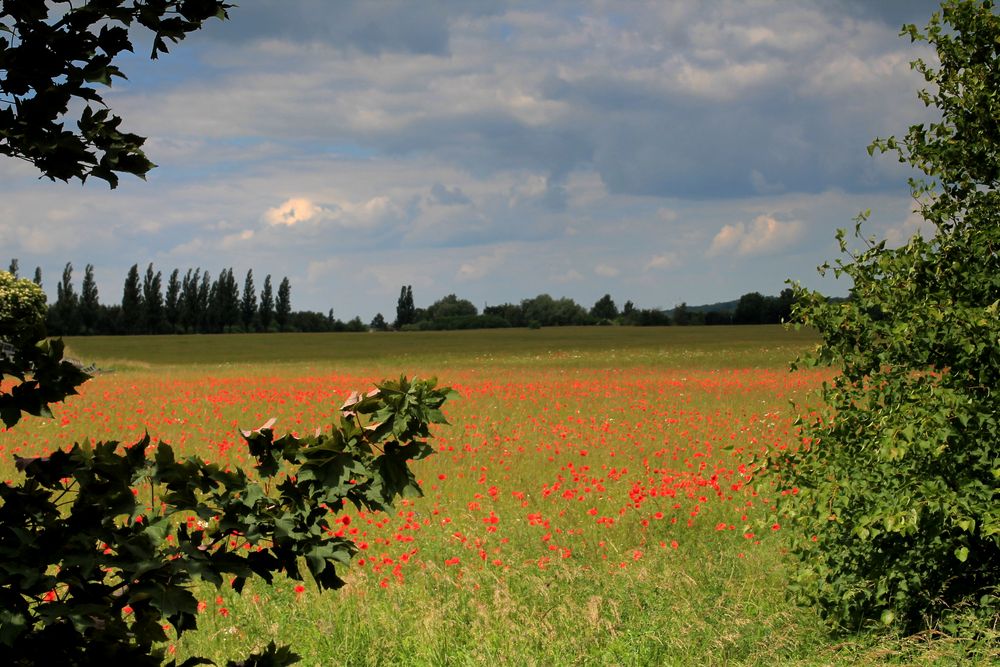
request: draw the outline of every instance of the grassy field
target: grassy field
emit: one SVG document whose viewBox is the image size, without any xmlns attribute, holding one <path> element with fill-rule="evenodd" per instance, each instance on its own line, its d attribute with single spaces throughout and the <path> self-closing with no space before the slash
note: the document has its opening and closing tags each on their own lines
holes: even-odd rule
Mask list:
<svg viewBox="0 0 1000 667">
<path fill-rule="evenodd" d="M 69 356 L 111 367 L 127 368 L 151 366 L 208 366 L 267 363 L 340 364 L 408 368 L 414 363 L 431 364 L 436 368 L 473 365 L 508 366 L 544 364 L 590 366 L 640 365 L 700 368 L 782 366 L 799 350 L 817 340 L 811 331 L 794 331 L 775 326 L 665 327 L 562 327 L 538 329 L 503 329 L 445 332 L 218 335 L 117 337 L 107 336 L 68 338 Z"/>
<path fill-rule="evenodd" d="M 84 438 L 134 440 L 146 431 L 187 454 L 246 466 L 238 432 L 277 416 L 276 430 L 309 431 L 331 422 L 344 396 L 386 375 L 435 375 L 462 396 L 445 406 L 451 425 L 435 430 L 436 455 L 415 465 L 426 497 L 401 504 L 391 515 L 342 514 L 343 529 L 361 548 L 342 591 L 321 593 L 310 583 L 253 584 L 241 595 L 205 586 L 199 630 L 170 645 L 175 656 L 204 655 L 223 662 L 269 642 L 293 643 L 307 665 L 453 664 L 636 665 L 953 664 L 964 656 L 960 643 L 829 635 L 813 611 L 788 604 L 785 594 L 787 560 L 779 547 L 780 521 L 767 518 L 774 487 L 751 474 L 754 454 L 795 442 L 793 400 L 803 407 L 829 371 L 788 373 L 787 361 L 816 342 L 810 333 L 764 327 L 634 329 L 613 327 L 448 333 L 84 338 L 67 341 L 74 356 L 105 369 L 47 420 L 31 420 L 0 436 L 2 453 L 39 454 Z M 15 478 L 13 466 L 3 462 L 0 473 Z"/>
</svg>

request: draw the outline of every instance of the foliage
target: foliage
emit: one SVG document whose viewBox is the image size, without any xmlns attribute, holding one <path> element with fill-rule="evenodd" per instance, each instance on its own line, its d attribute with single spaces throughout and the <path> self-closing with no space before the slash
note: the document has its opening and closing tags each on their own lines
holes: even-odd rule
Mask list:
<svg viewBox="0 0 1000 667">
<path fill-rule="evenodd" d="M 398 329 L 406 325 L 415 323 L 416 319 L 416 312 L 412 290 L 412 286 L 402 286 L 399 297 L 397 301 L 396 316 L 394 327 Z"/>
<path fill-rule="evenodd" d="M 290 293 L 291 289 L 289 280 L 285 276 L 279 284 L 277 295 L 275 302 L 274 319 L 280 330 L 284 330 L 288 326 L 291 309 Z"/>
<path fill-rule="evenodd" d="M 929 241 L 917 236 L 898 249 L 862 236 L 861 228 L 868 214 L 859 216 L 855 233 L 867 245 L 852 252 L 842 230 L 837 236 L 847 260 L 838 260 L 832 270 L 853 280 L 852 299 L 838 303 L 826 302 L 820 294 L 796 287 L 798 320 L 819 330 L 824 342 L 804 363 L 839 365 L 842 371 L 822 393 L 827 407 L 817 420 L 806 420 L 801 448 L 772 455 L 787 488 L 778 505 L 798 564 L 791 588 L 802 600 L 818 605 L 831 624 L 853 630 L 874 619 L 909 632 L 936 625 L 950 632 L 963 632 L 959 619 L 971 615 L 988 625 L 998 620 L 997 586 L 1000 582 L 1000 396 L 995 389 L 1000 385 L 1000 131 L 1000 19 L 990 2 L 949 0 L 922 31 L 911 25 L 903 29 L 915 41 L 925 40 L 937 50 L 938 68 L 917 59 L 913 64 L 931 86 L 918 97 L 941 111 L 941 121 L 911 127 L 903 139 L 876 140 L 869 151 L 894 151 L 902 161 L 924 172 L 928 180 L 911 179 L 911 188 L 921 215 L 937 232 Z"/>
<path fill-rule="evenodd" d="M 112 2 L 57 3 L 5 0 L 0 7 L 0 153 L 29 161 L 50 179 L 85 181 L 90 176 L 106 180 L 112 188 L 117 185 L 119 172 L 143 176 L 153 165 L 142 152 L 143 137 L 119 130 L 122 119 L 110 112 L 95 84 L 110 86 L 114 77 L 126 78 L 114 61 L 124 51 L 133 51 L 130 32 L 137 24 L 153 32 L 152 58 L 168 51 L 167 41 L 177 43 L 212 17 L 226 18 L 229 5 L 221 0 L 119 0 Z M 71 108 L 78 114 L 76 131 L 66 130 L 64 121 Z"/>
<path fill-rule="evenodd" d="M 49 341 L 41 338 L 44 332 L 45 296 L 40 287 L 31 281 L 23 279 L 15 279 L 10 273 L 0 272 L 0 341 L 6 344 L 0 356 L 0 382 L 10 377 L 15 383 L 0 392 L 0 419 L 8 429 L 16 424 L 24 413 L 39 416 L 51 416 L 48 405 L 76 393 L 75 388 L 89 377 L 75 366 L 62 360 L 62 341 Z"/>
<path fill-rule="evenodd" d="M 618 316 L 618 309 L 610 294 L 605 294 L 602 298 L 598 300 L 590 310 L 590 316 L 596 320 L 615 320 Z"/>
<path fill-rule="evenodd" d="M 270 582 L 279 571 L 298 581 L 304 578 L 303 567 L 322 590 L 343 585 L 335 566 L 348 563 L 358 549 L 351 540 L 334 534 L 335 514 L 349 502 L 358 508 L 385 511 L 397 496 L 412 497 L 422 494 L 407 462 L 431 455 L 429 424 L 446 423 L 440 408 L 451 393 L 429 381 L 386 381 L 364 395 L 355 393 L 342 406 L 340 420 L 328 435 L 275 437 L 270 422 L 257 430 L 243 433 L 257 475 L 195 458 L 177 460 L 169 444 L 151 445 L 148 437 L 124 448 L 116 442 L 80 443 L 44 458 L 20 459 L 24 482 L 0 484 L 0 596 L 0 656 L 6 665 L 123 663 L 156 665 L 162 663 L 166 623 L 179 635 L 197 627 L 197 601 L 190 589 L 196 579 L 241 591 L 248 578 L 257 577 Z M 270 664 L 289 664 L 296 657 L 290 651 L 270 646 Z"/>
<path fill-rule="evenodd" d="M 0 272 L 0 338 L 16 346 L 24 340 L 33 340 L 38 339 L 43 330 L 46 313 L 46 296 L 38 285 L 28 279 L 20 279 L 8 272 Z"/>
<path fill-rule="evenodd" d="M 430 305 L 426 310 L 426 318 L 430 320 L 439 320 L 458 317 L 474 317 L 478 315 L 478 311 L 475 305 L 470 301 L 466 299 L 462 299 L 453 294 L 449 294 Z"/>
</svg>

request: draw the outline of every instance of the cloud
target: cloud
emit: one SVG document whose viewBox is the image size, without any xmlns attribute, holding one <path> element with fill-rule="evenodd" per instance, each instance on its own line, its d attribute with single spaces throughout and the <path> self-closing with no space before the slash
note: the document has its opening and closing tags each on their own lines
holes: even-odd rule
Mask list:
<svg viewBox="0 0 1000 667">
<path fill-rule="evenodd" d="M 663 222 L 675 222 L 678 218 L 678 213 L 673 209 L 666 207 L 661 207 L 657 209 L 656 214 L 658 219 Z"/>
<path fill-rule="evenodd" d="M 221 247 L 228 250 L 231 250 L 238 247 L 254 238 L 256 232 L 250 228 L 236 233 L 224 236 L 221 241 Z"/>
<path fill-rule="evenodd" d="M 784 186 L 780 183 L 770 183 L 758 169 L 751 170 L 750 179 L 754 189 L 759 194 L 775 194 L 784 190 Z"/>
<path fill-rule="evenodd" d="M 734 254 L 740 256 L 748 256 L 772 254 L 788 247 L 801 237 L 803 230 L 803 222 L 796 220 L 782 222 L 770 215 L 758 215 L 749 227 L 742 222 L 724 225 L 713 239 L 707 254 L 712 257 L 724 254 Z"/>
<path fill-rule="evenodd" d="M 386 222 L 398 220 L 404 216 L 402 209 L 387 196 L 380 195 L 358 202 L 342 201 L 320 206 L 307 197 L 297 197 L 288 199 L 278 206 L 267 209 L 263 215 L 264 221 L 273 227 L 293 227 L 304 223 L 312 223 L 333 222 L 343 228 L 359 228 L 374 227 Z"/>
<path fill-rule="evenodd" d="M 472 202 L 457 186 L 450 190 L 439 182 L 433 185 L 431 189 L 431 200 L 435 203 L 447 206 L 468 204 Z"/>
<path fill-rule="evenodd" d="M 315 220 L 323 215 L 324 210 L 306 198 L 299 197 L 288 199 L 278 206 L 267 209 L 264 214 L 264 219 L 268 224 L 276 226 L 282 225 L 291 227 L 303 222 Z"/>
<path fill-rule="evenodd" d="M 913 211 L 899 224 L 890 226 L 885 229 L 884 237 L 888 246 L 897 247 L 904 245 L 914 236 L 919 235 L 926 239 L 932 239 L 936 234 L 936 227 L 931 223 L 925 220 L 917 211 Z"/>
<path fill-rule="evenodd" d="M 644 271 L 662 270 L 672 268 L 678 265 L 679 259 L 676 253 L 670 252 L 655 255 L 644 265 Z"/>
<path fill-rule="evenodd" d="M 623 297 L 645 305 L 720 301 L 752 289 L 776 294 L 786 277 L 807 278 L 833 253 L 833 231 L 865 207 L 896 224 L 886 234 L 901 241 L 912 231 L 905 171 L 891 157 L 870 160 L 864 149 L 873 136 L 899 133 L 928 113 L 913 96 L 923 83 L 905 64 L 928 50 L 896 36 L 902 17 L 921 23 L 938 4 L 932 0 L 832 0 L 820 4 L 765 1 L 620 3 L 584 2 L 429 0 L 423 3 L 308 0 L 253 0 L 225 22 L 214 22 L 156 64 L 138 56 L 123 63 L 130 79 L 116 83 L 106 98 L 130 130 L 148 137 L 149 157 L 159 164 L 146 183 L 126 178 L 112 195 L 95 183 L 70 188 L 46 182 L 20 161 L 0 160 L 0 244 L 25 267 L 42 266 L 46 276 L 57 276 L 65 262 L 92 263 L 114 279 L 101 294 L 120 294 L 121 278 L 134 261 L 201 267 L 214 273 L 233 263 L 294 281 L 296 307 L 349 314 L 392 310 L 400 284 L 413 284 L 426 297 L 454 292 L 477 303 L 514 301 L 539 292 L 560 292 L 589 304 L 619 281 Z M 342 292 L 323 281 L 327 267 L 336 275 L 360 277 Z M 769 261 L 739 262 L 728 258 L 769 254 Z M 689 261 L 707 251 L 721 261 Z M 685 279 L 663 281 L 680 266 Z"/>
<path fill-rule="evenodd" d="M 334 257 L 321 260 L 309 261 L 306 274 L 308 283 L 311 285 L 324 282 L 329 282 L 332 276 L 343 268 L 344 261 L 338 257 Z"/>
<path fill-rule="evenodd" d="M 574 269 L 570 269 L 566 271 L 552 276 L 553 281 L 560 284 L 576 282 L 584 280 L 584 276 L 578 271 Z"/>
<path fill-rule="evenodd" d="M 463 282 L 478 280 L 496 272 L 502 268 L 509 253 L 506 249 L 500 248 L 492 253 L 479 256 L 460 265 L 456 275 L 456 279 Z"/>
</svg>

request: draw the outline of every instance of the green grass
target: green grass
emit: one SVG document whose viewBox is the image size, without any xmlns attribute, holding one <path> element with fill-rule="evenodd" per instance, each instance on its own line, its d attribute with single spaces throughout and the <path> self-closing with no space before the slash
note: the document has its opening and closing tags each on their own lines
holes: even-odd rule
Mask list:
<svg viewBox="0 0 1000 667">
<path fill-rule="evenodd" d="M 212 366 L 253 363 L 334 363 L 376 365 L 432 364 L 444 367 L 468 365 L 526 365 L 611 366 L 644 365 L 693 368 L 772 367 L 785 363 L 799 351 L 819 341 L 811 330 L 789 330 L 777 325 L 759 326 L 671 327 L 569 327 L 442 332 L 137 336 L 67 337 L 68 356 L 110 367 L 161 366 Z"/>
<path fill-rule="evenodd" d="M 309 430 L 333 420 L 346 393 L 393 373 L 435 375 L 462 394 L 445 408 L 452 425 L 435 431 L 437 454 L 414 465 L 426 495 L 388 516 L 354 517 L 350 527 L 367 547 L 347 572 L 348 586 L 340 591 L 294 590 L 294 581 L 253 582 L 242 595 L 202 585 L 197 593 L 207 604 L 196 631 L 171 644 L 178 659 L 201 654 L 223 664 L 271 641 L 292 644 L 306 665 L 716 665 L 969 664 L 998 659 L 994 642 L 830 634 L 814 610 L 794 606 L 784 595 L 789 563 L 767 520 L 767 497 L 776 490 L 763 479 L 741 487 L 738 466 L 765 447 L 792 443 L 795 433 L 789 399 L 804 403 L 828 372 L 788 373 L 788 360 L 817 342 L 811 334 L 774 327 L 594 328 L 388 334 L 334 334 L 76 338 L 68 341 L 73 355 L 118 371 L 99 374 L 46 420 L 31 419 L 0 436 L 0 452 L 41 454 L 85 438 L 135 440 L 144 430 L 173 444 L 180 453 L 246 466 L 236 431 L 278 417 L 277 429 Z M 16 478 L 14 467 L 3 462 L 0 474 Z M 487 520 L 492 512 L 500 519 L 493 533 Z M 651 494 L 661 487 L 675 496 Z"/>
</svg>

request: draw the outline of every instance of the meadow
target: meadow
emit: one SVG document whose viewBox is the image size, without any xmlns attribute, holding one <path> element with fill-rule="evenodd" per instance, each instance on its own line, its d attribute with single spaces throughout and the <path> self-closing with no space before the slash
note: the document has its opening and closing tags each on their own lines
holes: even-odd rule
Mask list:
<svg viewBox="0 0 1000 667">
<path fill-rule="evenodd" d="M 239 431 L 277 417 L 276 431 L 311 432 L 333 421 L 349 392 L 397 375 L 435 376 L 460 394 L 445 406 L 450 425 L 435 429 L 435 456 L 413 464 L 425 493 L 384 515 L 346 510 L 339 515 L 339 529 L 361 548 L 340 591 L 318 591 L 311 582 L 252 583 L 240 596 L 228 588 L 201 587 L 199 629 L 168 647 L 178 659 L 200 654 L 222 662 L 274 641 L 293 644 L 306 665 L 471 664 L 600 665 L 954 663 L 961 646 L 915 638 L 880 639 L 875 635 L 830 636 L 815 612 L 786 601 L 786 560 L 780 545 L 781 519 L 768 511 L 775 493 L 794 493 L 755 473 L 755 457 L 767 449 L 795 445 L 797 412 L 808 410 L 830 369 L 789 372 L 788 361 L 817 342 L 812 333 L 774 327 L 590 328 L 458 332 L 85 338 L 67 339 L 68 355 L 102 369 L 48 419 L 31 419 L 0 435 L 0 475 L 16 479 L 11 455 L 38 455 L 84 439 L 134 441 L 146 432 L 184 454 L 246 467 Z"/>
</svg>

